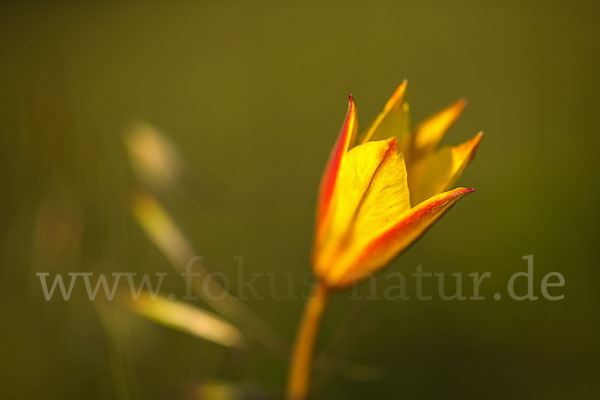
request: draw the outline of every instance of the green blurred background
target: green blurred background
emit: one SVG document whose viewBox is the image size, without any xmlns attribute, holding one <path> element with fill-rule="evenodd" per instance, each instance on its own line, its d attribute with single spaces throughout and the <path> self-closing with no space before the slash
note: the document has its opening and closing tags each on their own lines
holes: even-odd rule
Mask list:
<svg viewBox="0 0 600 400">
<path fill-rule="evenodd" d="M 355 95 L 362 127 L 375 116 L 404 77 L 415 122 L 464 95 L 470 104 L 445 141 L 458 144 L 483 129 L 486 134 L 477 156 L 459 183 L 476 189 L 389 269 L 410 273 L 420 264 L 428 272 L 493 272 L 483 294 L 503 292 L 510 274 L 525 270 L 524 255 L 534 254 L 536 291 L 543 275 L 556 270 L 566 277 L 563 301 L 415 301 L 353 300 L 348 293 L 335 296 L 327 313 L 318 348 L 357 363 L 349 375 L 334 367 L 319 374 L 313 398 L 594 399 L 600 394 L 598 260 L 598 70 L 599 4 L 591 1 L 549 2 L 278 2 L 240 2 L 38 4 L 2 3 L 0 14 L 0 103 L 2 198 L 0 213 L 2 343 L 1 391 L 3 398 L 158 398 L 201 398 L 198 389 L 214 383 L 239 387 L 245 398 L 281 398 L 287 362 L 256 345 L 241 353 L 155 324 L 110 305 L 104 322 L 78 285 L 71 301 L 45 301 L 35 272 L 168 272 L 163 292 L 184 290 L 182 282 L 133 218 L 127 204 L 130 191 L 140 185 L 129 163 L 122 136 L 132 122 L 143 119 L 161 130 L 186 160 L 182 183 L 156 193 L 211 269 L 227 273 L 235 286 L 236 255 L 243 255 L 247 272 L 291 273 L 297 282 L 308 272 L 315 198 L 320 176 L 345 112 L 347 93 Z M 245 302 L 290 344 L 303 306 L 303 300 L 249 299 Z M 256 286 L 268 297 L 267 283 Z"/>
</svg>

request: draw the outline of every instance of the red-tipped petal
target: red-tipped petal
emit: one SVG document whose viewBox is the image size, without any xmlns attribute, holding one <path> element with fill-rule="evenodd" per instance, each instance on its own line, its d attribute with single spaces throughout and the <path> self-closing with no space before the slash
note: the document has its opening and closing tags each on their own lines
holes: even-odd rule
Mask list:
<svg viewBox="0 0 600 400">
<path fill-rule="evenodd" d="M 353 261 L 351 265 L 344 268 L 334 269 L 325 277 L 325 281 L 331 286 L 343 287 L 351 284 L 384 266 L 413 243 L 430 227 L 464 196 L 474 191 L 475 189 L 459 188 L 435 196 L 421 203 L 404 214 L 401 219 L 383 232 L 367 245 Z"/>
<path fill-rule="evenodd" d="M 350 95 L 347 113 L 337 140 L 330 155 L 329 160 L 321 180 L 317 209 L 317 233 L 321 230 L 322 224 L 331 207 L 331 202 L 338 176 L 342 159 L 349 148 L 357 128 L 356 107 L 352 95 Z"/>
</svg>

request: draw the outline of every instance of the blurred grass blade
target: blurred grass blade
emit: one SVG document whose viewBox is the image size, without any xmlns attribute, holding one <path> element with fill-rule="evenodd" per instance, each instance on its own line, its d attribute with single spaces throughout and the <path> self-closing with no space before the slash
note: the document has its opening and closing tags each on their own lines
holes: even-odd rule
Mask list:
<svg viewBox="0 0 600 400">
<path fill-rule="evenodd" d="M 201 380 L 203 381 L 193 382 L 187 385 L 182 397 L 182 399 L 189 400 L 247 400 L 256 399 L 267 400 L 281 398 L 273 391 L 268 389 L 257 382 L 241 381 Z"/>
<path fill-rule="evenodd" d="M 128 129 L 125 135 L 124 140 L 129 153 L 130 159 L 135 171 L 143 181 L 151 185 L 167 186 L 177 181 L 180 177 L 182 166 L 182 160 L 175 148 L 158 130 L 149 124 L 144 122 L 137 122 Z"/>
<path fill-rule="evenodd" d="M 153 242 L 167 257 L 171 263 L 179 268 L 186 265 L 188 261 L 194 256 L 193 252 L 187 240 L 161 206 L 155 198 L 150 193 L 143 191 L 139 191 L 133 194 L 131 201 L 131 208 L 136 219 Z"/>
<path fill-rule="evenodd" d="M 197 384 L 193 387 L 188 389 L 186 399 L 193 400 L 239 400 L 243 399 L 243 395 L 238 387 L 232 383 L 222 382 L 204 382 L 206 383 Z"/>
<path fill-rule="evenodd" d="M 124 302 L 125 306 L 136 313 L 154 321 L 170 327 L 193 335 L 200 338 L 228 347 L 243 348 L 245 344 L 244 336 L 238 329 L 221 318 L 209 312 L 185 303 L 176 301 L 172 301 L 162 296 L 158 296 L 154 300 L 148 292 L 143 292 L 137 300 L 130 299 Z"/>
<path fill-rule="evenodd" d="M 210 204 L 211 207 L 220 206 L 224 200 L 223 193 L 224 188 L 220 184 L 204 174 L 199 177 L 192 165 L 187 161 L 176 145 L 172 143 L 166 135 L 149 123 L 143 121 L 139 121 L 130 125 L 125 131 L 123 139 L 129 157 L 130 163 L 136 175 L 146 186 L 158 191 L 179 194 L 200 202 L 205 205 Z"/>
<path fill-rule="evenodd" d="M 247 335 L 265 347 L 279 354 L 287 354 L 287 347 L 280 337 L 271 329 L 269 325 L 236 297 L 232 295 L 213 279 L 207 279 L 208 271 L 198 261 L 194 265 L 194 272 L 199 274 L 192 279 L 192 290 L 215 310 L 245 330 Z M 185 272 L 187 263 L 193 258 L 194 254 L 188 241 L 153 195 L 144 191 L 139 191 L 133 195 L 131 203 L 132 212 L 143 229 L 155 244 L 167 257 L 175 269 L 181 273 Z"/>
</svg>

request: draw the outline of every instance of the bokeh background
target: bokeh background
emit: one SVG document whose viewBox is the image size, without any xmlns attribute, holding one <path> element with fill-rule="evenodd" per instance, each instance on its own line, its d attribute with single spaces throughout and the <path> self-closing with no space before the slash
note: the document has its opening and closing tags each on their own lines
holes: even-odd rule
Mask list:
<svg viewBox="0 0 600 400">
<path fill-rule="evenodd" d="M 162 292 L 184 293 L 183 282 L 130 213 L 130 192 L 144 186 L 158 198 L 205 261 L 207 270 L 225 272 L 236 286 L 236 255 L 243 255 L 245 272 L 273 273 L 299 282 L 308 273 L 316 191 L 322 170 L 345 113 L 347 93 L 354 94 L 363 128 L 374 117 L 403 78 L 409 79 L 408 97 L 415 122 L 464 95 L 470 103 L 445 142 L 457 144 L 483 129 L 486 134 L 475 160 L 458 183 L 478 188 L 389 268 L 409 274 L 420 264 L 428 272 L 493 272 L 483 288 L 487 301 L 413 301 L 355 300 L 347 293 L 335 296 L 327 313 L 318 349 L 337 358 L 317 373 L 313 398 L 594 399 L 600 394 L 598 260 L 598 69 L 599 5 L 593 1 L 421 2 L 239 2 L 133 3 L 2 3 L 0 14 L 0 107 L 2 196 L 0 214 L 0 243 L 2 312 L 0 390 L 3 398 L 101 399 L 196 398 L 281 398 L 287 367 L 286 354 L 276 354 L 255 343 L 241 352 L 150 322 L 113 302 L 103 307 L 87 300 L 82 286 L 76 286 L 71 301 L 44 300 L 37 273 L 102 272 L 168 273 Z M 152 187 L 134 175 L 123 138 L 134 121 L 145 121 L 160 130 L 182 159 L 176 183 Z M 526 268 L 522 255 L 534 254 L 536 292 L 544 274 L 555 270 L 565 275 L 564 301 L 493 301 L 490 294 L 504 291 L 509 276 Z M 270 299 L 267 281 L 256 285 L 266 299 L 249 298 L 244 302 L 289 345 L 293 338 L 304 300 Z M 200 299 L 192 304 L 209 309 Z"/>
</svg>

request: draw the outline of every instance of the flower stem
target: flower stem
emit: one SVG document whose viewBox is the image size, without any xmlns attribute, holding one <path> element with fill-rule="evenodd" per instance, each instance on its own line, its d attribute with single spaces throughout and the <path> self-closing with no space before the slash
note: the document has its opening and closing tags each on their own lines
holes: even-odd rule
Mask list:
<svg viewBox="0 0 600 400">
<path fill-rule="evenodd" d="M 328 292 L 327 287 L 320 282 L 315 284 L 305 308 L 304 313 L 297 335 L 293 350 L 288 378 L 286 397 L 287 400 L 305 400 L 307 396 L 309 387 L 309 381 L 314 350 L 317 335 L 328 296 Z"/>
</svg>

